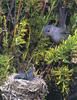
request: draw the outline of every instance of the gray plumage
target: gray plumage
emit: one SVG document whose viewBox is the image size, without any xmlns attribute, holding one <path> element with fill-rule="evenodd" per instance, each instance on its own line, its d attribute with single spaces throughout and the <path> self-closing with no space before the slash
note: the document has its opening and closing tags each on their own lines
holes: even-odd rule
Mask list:
<svg viewBox="0 0 77 100">
<path fill-rule="evenodd" d="M 26 77 L 27 78 L 25 73 L 24 72 L 21 72 L 17 73 L 17 75 L 13 78 L 16 79 L 25 79 L 26 81 Z"/>
<path fill-rule="evenodd" d="M 59 1 L 59 8 L 58 6 L 59 15 L 58 22 L 59 20 L 58 26 L 57 26 L 53 24 L 52 23 L 45 26 L 43 30 L 44 35 L 47 36 L 52 37 L 50 38 L 54 41 L 52 42 L 59 43 L 63 41 L 63 40 L 68 39 L 66 38 L 70 35 L 68 34 L 69 32 L 68 33 L 67 29 L 66 21 L 68 13 L 67 10 L 66 6 L 63 5 L 61 1 Z"/>
<path fill-rule="evenodd" d="M 28 80 L 32 80 L 36 77 L 34 76 L 35 68 L 36 67 L 31 67 L 28 71 L 27 73 L 23 72 L 24 71 L 19 71 L 15 77 L 13 78 L 16 79 L 21 79 Z"/>
<path fill-rule="evenodd" d="M 61 42 L 61 41 L 66 39 L 68 36 L 66 29 L 67 28 L 59 27 L 58 27 L 54 25 L 46 25 L 43 30 L 45 36 L 50 36 L 53 41 L 57 43 Z"/>
</svg>

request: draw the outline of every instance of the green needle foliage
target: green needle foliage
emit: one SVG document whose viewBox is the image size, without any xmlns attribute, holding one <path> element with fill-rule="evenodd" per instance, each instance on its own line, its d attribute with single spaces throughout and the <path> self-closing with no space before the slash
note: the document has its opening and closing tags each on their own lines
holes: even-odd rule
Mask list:
<svg viewBox="0 0 77 100">
<path fill-rule="evenodd" d="M 1 85 L 8 75 L 9 73 L 10 66 L 10 62 L 12 58 L 10 56 L 6 55 L 0 55 L 0 85 Z M 11 68 L 11 70 L 12 70 L 12 69 Z"/>
<path fill-rule="evenodd" d="M 69 59 L 71 55 L 72 52 L 77 49 L 77 30 L 76 30 L 74 35 L 73 36 L 69 36 L 67 40 L 65 41 L 63 41 L 63 43 L 56 47 L 55 48 L 51 48 L 47 51 L 46 52 L 45 59 L 48 64 L 49 64 L 54 61 L 56 62 L 60 60 L 62 60 L 62 62 L 67 63 L 69 63 L 70 59 Z"/>
<path fill-rule="evenodd" d="M 71 82 L 73 71 L 73 69 L 70 69 L 66 66 L 61 66 L 63 67 L 53 68 L 51 71 L 52 75 L 55 79 L 55 83 L 56 83 L 63 94 L 64 96 L 69 93 L 69 86 Z"/>
</svg>

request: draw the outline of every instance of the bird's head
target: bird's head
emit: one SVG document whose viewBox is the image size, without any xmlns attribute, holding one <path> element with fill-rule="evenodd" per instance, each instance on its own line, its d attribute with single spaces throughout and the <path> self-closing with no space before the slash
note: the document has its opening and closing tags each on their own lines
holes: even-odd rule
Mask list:
<svg viewBox="0 0 77 100">
<path fill-rule="evenodd" d="M 51 29 L 51 25 L 46 25 L 43 29 L 43 31 L 44 35 L 49 36 L 50 34 Z"/>
</svg>

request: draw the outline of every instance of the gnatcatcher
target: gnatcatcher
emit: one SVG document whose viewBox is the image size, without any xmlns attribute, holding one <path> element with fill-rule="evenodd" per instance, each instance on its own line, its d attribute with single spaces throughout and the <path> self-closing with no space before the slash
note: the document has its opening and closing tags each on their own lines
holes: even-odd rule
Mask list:
<svg viewBox="0 0 77 100">
<path fill-rule="evenodd" d="M 44 27 L 43 30 L 44 35 L 47 36 L 52 37 L 50 38 L 54 41 L 52 42 L 59 43 L 68 38 L 69 34 L 69 32 L 67 30 L 66 22 L 68 11 L 67 13 L 66 7 L 62 5 L 62 6 L 59 7 L 59 25 L 57 26 L 53 24 L 49 24 Z"/>
</svg>

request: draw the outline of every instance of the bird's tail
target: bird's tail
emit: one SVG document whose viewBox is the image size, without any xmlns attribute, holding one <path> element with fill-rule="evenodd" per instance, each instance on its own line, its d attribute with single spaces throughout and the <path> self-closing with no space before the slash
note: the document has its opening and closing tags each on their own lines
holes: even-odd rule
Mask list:
<svg viewBox="0 0 77 100">
<path fill-rule="evenodd" d="M 64 7 L 62 7 L 59 9 L 60 13 L 60 17 L 59 21 L 61 22 L 59 22 L 61 26 L 66 27 L 66 22 L 67 12 L 66 12 Z"/>
<path fill-rule="evenodd" d="M 59 4 L 59 25 L 63 27 L 66 27 L 66 21 L 68 13 L 67 7 L 64 5 L 63 4 L 61 1 Z"/>
</svg>

